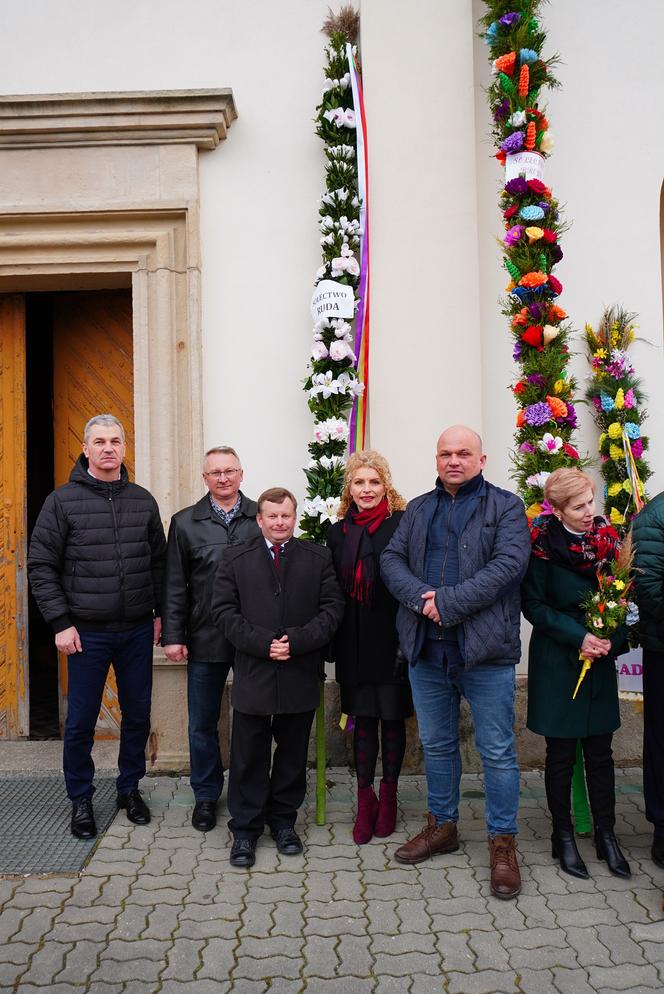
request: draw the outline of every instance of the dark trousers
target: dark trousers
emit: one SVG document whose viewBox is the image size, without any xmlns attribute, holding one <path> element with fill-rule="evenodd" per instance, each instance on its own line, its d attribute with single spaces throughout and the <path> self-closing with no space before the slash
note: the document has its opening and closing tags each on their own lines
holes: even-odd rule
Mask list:
<svg viewBox="0 0 664 994">
<path fill-rule="evenodd" d="M 644 729 L 643 766 L 645 809 L 646 819 L 654 825 L 654 834 L 664 838 L 664 722 L 662 716 L 662 706 L 664 702 L 664 654 L 644 648 L 643 655 Z"/>
<path fill-rule="evenodd" d="M 596 829 L 612 829 L 615 823 L 615 780 L 611 746 L 612 732 L 581 739 L 584 756 L 586 776 L 590 805 Z M 545 785 L 548 804 L 555 830 L 572 831 L 571 806 L 571 784 L 576 755 L 576 738 L 546 738 Z"/>
<path fill-rule="evenodd" d="M 314 710 L 295 714 L 255 715 L 234 711 L 231 744 L 228 796 L 228 806 L 231 817 L 228 826 L 235 837 L 255 839 L 261 835 L 266 824 L 274 831 L 287 827 L 293 827 L 306 791 L 306 766 L 309 737 L 314 714 Z M 277 746 L 272 757 L 272 738 Z"/>
<path fill-rule="evenodd" d="M 136 789 L 139 781 L 145 774 L 145 749 L 149 735 L 152 682 L 152 657 L 153 623 L 148 621 L 127 631 L 119 632 L 101 632 L 79 631 L 83 651 L 68 656 L 67 716 L 65 725 L 63 749 L 63 766 L 68 797 L 73 801 L 91 797 L 94 791 L 93 780 L 95 767 L 91 754 L 95 727 L 101 706 L 104 686 L 112 660 L 116 678 L 121 717 L 117 788 L 122 793 Z"/>
<path fill-rule="evenodd" d="M 187 665 L 188 731 L 190 758 L 190 781 L 195 800 L 217 802 L 223 789 L 224 773 L 219 744 L 218 725 L 223 692 L 231 664 L 223 662 L 209 662 L 190 659 Z"/>
</svg>

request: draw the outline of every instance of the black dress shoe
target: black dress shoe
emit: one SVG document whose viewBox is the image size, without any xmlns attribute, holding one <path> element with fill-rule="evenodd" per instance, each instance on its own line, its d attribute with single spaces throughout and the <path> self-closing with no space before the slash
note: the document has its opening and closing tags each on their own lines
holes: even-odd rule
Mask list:
<svg viewBox="0 0 664 994">
<path fill-rule="evenodd" d="M 138 789 L 135 789 L 125 793 L 118 793 L 117 798 L 117 805 L 119 809 L 126 809 L 128 819 L 132 822 L 139 825 L 147 825 L 150 821 L 150 812 Z"/>
<path fill-rule="evenodd" d="M 660 836 L 654 836 L 651 851 L 651 857 L 654 863 L 660 868 L 664 869 L 664 838 Z"/>
<path fill-rule="evenodd" d="M 216 810 L 216 802 L 205 800 L 195 802 L 195 804 L 192 815 L 192 825 L 197 831 L 206 832 L 212 830 L 216 825 L 217 821 Z"/>
<path fill-rule="evenodd" d="M 249 868 L 254 865 L 255 859 L 256 839 L 234 838 L 230 854 L 230 864 L 235 867 Z"/>
<path fill-rule="evenodd" d="M 91 797 L 83 799 L 72 803 L 71 832 L 74 837 L 81 839 L 87 839 L 94 838 L 97 834 L 97 829 L 94 817 Z"/>
<path fill-rule="evenodd" d="M 595 833 L 595 845 L 598 859 L 605 860 L 611 873 L 619 877 L 626 878 L 632 877 L 630 867 L 620 849 L 616 838 L 613 829 L 597 829 Z"/>
<path fill-rule="evenodd" d="M 587 868 L 579 853 L 574 836 L 573 829 L 553 831 L 551 838 L 552 857 L 558 858 L 562 871 L 581 879 L 589 879 L 589 874 Z"/>
<path fill-rule="evenodd" d="M 296 855 L 303 852 L 303 845 L 300 838 L 292 827 L 285 827 L 271 832 L 272 838 L 275 840 L 278 852 L 284 855 Z"/>
</svg>

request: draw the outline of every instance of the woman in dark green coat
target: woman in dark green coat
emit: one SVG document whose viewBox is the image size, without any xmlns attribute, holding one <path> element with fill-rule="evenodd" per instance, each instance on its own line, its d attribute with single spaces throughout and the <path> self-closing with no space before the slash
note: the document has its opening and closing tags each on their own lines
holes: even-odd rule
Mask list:
<svg viewBox="0 0 664 994">
<path fill-rule="evenodd" d="M 618 554 L 619 536 L 603 517 L 596 516 L 593 479 L 578 469 L 562 468 L 549 475 L 543 492 L 553 511 L 534 520 L 531 536 L 532 552 L 529 568 L 522 587 L 522 610 L 533 626 L 529 651 L 528 729 L 546 737 L 545 787 L 553 824 L 552 853 L 566 873 L 586 879 L 589 874 L 576 846 L 572 824 L 570 795 L 577 740 L 582 742 L 598 859 L 605 859 L 612 873 L 629 877 L 630 870 L 615 838 L 615 783 L 611 746 L 612 734 L 620 726 L 615 658 L 625 641 L 624 627 L 605 640 L 586 630 L 582 603 L 586 595 L 597 587 L 597 573 Z M 580 672 L 580 651 L 593 662 L 574 700 L 573 695 Z"/>
</svg>

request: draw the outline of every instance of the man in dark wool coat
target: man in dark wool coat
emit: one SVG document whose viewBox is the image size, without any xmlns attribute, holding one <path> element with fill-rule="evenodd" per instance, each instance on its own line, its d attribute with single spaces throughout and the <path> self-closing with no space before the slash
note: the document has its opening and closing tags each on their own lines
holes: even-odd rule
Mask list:
<svg viewBox="0 0 664 994">
<path fill-rule="evenodd" d="M 150 729 L 153 643 L 158 644 L 161 630 L 160 601 L 166 542 L 157 502 L 147 490 L 130 481 L 123 461 L 126 449 L 124 428 L 112 414 L 92 416 L 84 428 L 83 450 L 72 470 L 69 482 L 47 496 L 34 527 L 28 558 L 29 579 L 39 610 L 54 631 L 57 650 L 68 656 L 67 712 L 63 748 L 63 766 L 67 793 L 72 805 L 71 832 L 76 838 L 91 838 L 97 834 L 92 804 L 94 765 L 91 754 L 95 729 L 109 666 L 113 662 L 122 717 L 118 763 L 117 802 L 134 824 L 147 824 L 151 815 L 137 787 L 145 772 L 145 749 Z"/>
<path fill-rule="evenodd" d="M 256 844 L 267 823 L 281 855 L 301 854 L 303 845 L 293 826 L 306 792 L 306 762 L 310 730 L 318 701 L 324 651 L 343 618 L 344 598 L 337 582 L 329 549 L 293 537 L 297 505 L 294 495 L 284 488 L 271 488 L 259 496 L 257 520 L 262 536 L 228 549 L 216 575 L 212 606 L 213 619 L 236 649 L 232 693 L 233 719 L 228 790 L 229 826 L 234 838 L 229 859 L 232 866 L 247 867 L 254 865 Z M 272 758 L 272 739 L 277 745 Z"/>
</svg>

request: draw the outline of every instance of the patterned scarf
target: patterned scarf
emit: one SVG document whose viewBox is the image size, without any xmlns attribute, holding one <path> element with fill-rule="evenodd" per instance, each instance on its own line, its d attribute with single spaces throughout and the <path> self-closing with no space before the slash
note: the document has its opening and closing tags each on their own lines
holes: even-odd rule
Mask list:
<svg viewBox="0 0 664 994">
<path fill-rule="evenodd" d="M 562 566 L 572 571 L 584 574 L 596 573 L 604 564 L 615 558 L 620 546 L 620 536 L 604 517 L 596 516 L 590 530 L 580 535 L 570 533 L 555 515 L 543 515 L 534 520 L 531 532 L 532 553 L 536 556 Z"/>
<path fill-rule="evenodd" d="M 377 565 L 371 544 L 366 539 L 367 535 L 372 535 L 389 515 L 389 507 L 385 496 L 376 507 L 359 512 L 354 505 L 349 509 L 343 523 L 344 544 L 342 549 L 341 572 L 341 585 L 348 597 L 364 605 L 371 605 L 377 570 Z"/>
</svg>

